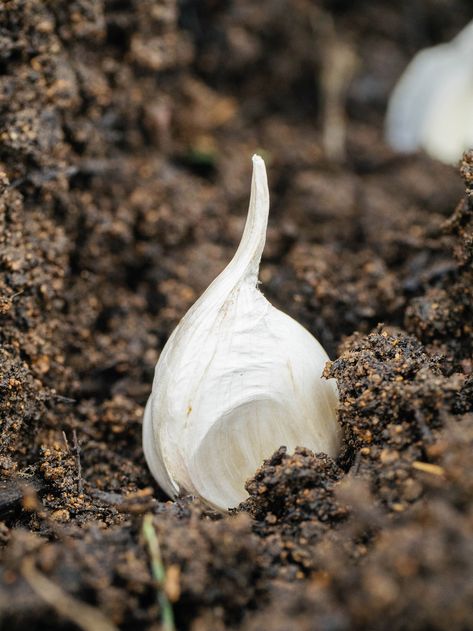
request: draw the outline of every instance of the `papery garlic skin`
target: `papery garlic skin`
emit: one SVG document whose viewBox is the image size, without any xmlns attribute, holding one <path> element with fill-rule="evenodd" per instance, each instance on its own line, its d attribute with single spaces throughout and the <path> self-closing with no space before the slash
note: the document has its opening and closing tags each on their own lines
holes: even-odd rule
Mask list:
<svg viewBox="0 0 473 631">
<path fill-rule="evenodd" d="M 254 155 L 250 205 L 242 241 L 233 259 L 182 319 L 165 346 L 157 364 L 152 391 L 145 411 L 143 433 L 143 448 L 149 468 L 163 490 L 172 497 L 184 492 L 198 495 L 213 507 L 222 510 L 236 506 L 247 497 L 244 485 L 266 458 L 283 444 L 291 451 L 300 445 L 335 457 L 339 448 L 340 432 L 336 416 L 338 394 L 335 380 L 324 380 L 321 376 L 328 357 L 323 348 L 311 334 L 293 319 L 273 307 L 257 288 L 259 265 L 265 242 L 269 205 L 269 196 L 264 161 Z"/>
<path fill-rule="evenodd" d="M 389 101 L 386 123 L 386 134 L 389 144 L 398 151 L 409 153 L 421 148 L 433 157 L 443 162 L 452 164 L 459 160 L 464 151 L 473 147 L 473 20 L 450 42 L 422 50 L 413 59 L 395 87 Z"/>
</svg>

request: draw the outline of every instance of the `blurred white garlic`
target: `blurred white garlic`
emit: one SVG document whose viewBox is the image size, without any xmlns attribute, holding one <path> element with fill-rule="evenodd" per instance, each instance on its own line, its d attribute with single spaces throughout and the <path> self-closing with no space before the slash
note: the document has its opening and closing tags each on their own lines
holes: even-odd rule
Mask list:
<svg viewBox="0 0 473 631">
<path fill-rule="evenodd" d="M 463 151 L 473 147 L 473 20 L 450 42 L 422 50 L 414 57 L 397 84 L 390 98 L 386 121 L 386 133 L 388 141 L 394 149 L 403 152 L 413 152 L 420 148 L 432 156 L 446 163 L 454 163 L 461 158 Z"/>
<path fill-rule="evenodd" d="M 336 382 L 321 377 L 328 356 L 313 336 L 292 318 L 273 307 L 257 288 L 260 261 L 265 242 L 269 207 L 269 196 L 264 160 L 254 155 L 250 205 L 242 239 L 234 258 L 187 313 L 169 338 L 157 363 L 152 391 L 144 414 L 143 445 L 148 466 L 161 488 L 172 498 L 183 492 L 199 496 L 212 506 L 222 510 L 238 505 L 247 495 L 244 485 L 266 458 L 283 444 L 290 450 L 302 446 L 336 456 L 339 443 L 339 429 L 336 417 L 338 398 Z"/>
</svg>

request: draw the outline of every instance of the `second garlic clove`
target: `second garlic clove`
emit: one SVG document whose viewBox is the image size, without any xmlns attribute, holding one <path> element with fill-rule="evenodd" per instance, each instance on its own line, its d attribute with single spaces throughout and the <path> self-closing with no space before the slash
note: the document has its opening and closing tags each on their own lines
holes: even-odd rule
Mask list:
<svg viewBox="0 0 473 631">
<path fill-rule="evenodd" d="M 257 288 L 259 265 L 265 242 L 269 205 L 269 197 L 265 165 L 260 157 L 254 156 L 250 206 L 242 240 L 233 259 L 182 319 L 165 346 L 156 367 L 154 383 L 144 416 L 143 443 L 146 460 L 159 485 L 172 497 L 184 492 L 198 495 L 213 507 L 223 510 L 236 506 L 247 497 L 245 482 L 275 450 L 284 444 L 290 452 L 300 445 L 335 457 L 338 451 L 340 432 L 336 416 L 338 399 L 336 381 L 323 379 L 322 374 L 328 356 L 314 337 L 296 321 L 272 306 Z"/>
<path fill-rule="evenodd" d="M 386 119 L 386 135 L 388 143 L 396 150 L 407 153 L 422 149 L 435 158 L 446 163 L 454 163 L 460 159 L 463 152 L 473 146 L 473 20 L 450 42 L 424 49 L 417 53 L 400 78 L 390 97 Z"/>
</svg>

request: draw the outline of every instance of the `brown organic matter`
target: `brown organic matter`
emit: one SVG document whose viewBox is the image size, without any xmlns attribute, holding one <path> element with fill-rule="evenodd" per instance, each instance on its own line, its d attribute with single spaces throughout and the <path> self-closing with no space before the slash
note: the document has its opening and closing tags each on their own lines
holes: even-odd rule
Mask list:
<svg viewBox="0 0 473 631">
<path fill-rule="evenodd" d="M 473 445 L 473 152 L 466 153 L 458 170 L 420 155 L 397 156 L 382 141 L 382 122 L 389 92 L 415 50 L 450 38 L 473 17 L 467 0 L 376 3 L 283 1 L 103 0 L 4 0 L 0 14 L 0 628 L 19 629 L 163 629 L 163 602 L 170 603 L 178 631 L 270 630 L 274 631 L 473 629 L 473 483 L 471 461 Z M 175 324 L 230 258 L 241 235 L 249 192 L 250 158 L 255 151 L 265 154 L 273 202 L 261 272 L 262 289 L 274 304 L 298 319 L 323 343 L 333 360 L 325 372 L 339 381 L 343 448 L 337 461 L 300 447 L 291 455 L 282 446 L 247 483 L 249 499 L 229 515 L 216 515 L 190 496 L 169 503 L 147 471 L 141 448 L 141 421 L 157 358 Z M 142 526 L 145 514 L 151 514 L 166 576 L 163 583 L 156 582 Z M 323 153 L 331 106 L 344 129 L 336 152 Z M 337 46 L 350 58 L 350 72 L 329 76 Z"/>
</svg>

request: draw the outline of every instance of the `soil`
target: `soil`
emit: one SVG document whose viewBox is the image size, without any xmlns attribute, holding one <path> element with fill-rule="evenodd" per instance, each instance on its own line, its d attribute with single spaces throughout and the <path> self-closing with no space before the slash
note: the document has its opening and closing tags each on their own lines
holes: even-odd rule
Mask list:
<svg viewBox="0 0 473 631">
<path fill-rule="evenodd" d="M 273 0 L 254 1 L 132 0 L 5 0 L 0 8 L 0 203 L 1 207 L 0 350 L 0 627 L 10 630 L 40 629 L 224 631 L 228 629 L 290 631 L 473 629 L 473 414 L 473 152 L 465 154 L 459 170 L 421 155 L 396 156 L 383 142 L 383 117 L 389 92 L 415 50 L 452 37 L 473 15 L 468 0 L 404 2 Z M 344 445 L 337 462 L 299 447 L 293 455 L 280 448 L 248 482 L 249 500 L 227 516 L 216 515 L 192 497 L 168 502 L 147 471 L 141 448 L 141 421 L 157 358 L 173 327 L 233 254 L 246 216 L 252 152 L 262 152 L 269 168 L 272 208 L 261 276 L 266 297 L 312 331 L 334 359 L 325 372 L 339 381 Z M 333 117 L 347 132 L 341 144 L 329 139 Z M 148 514 L 160 547 L 161 563 L 146 523 Z"/>
</svg>

